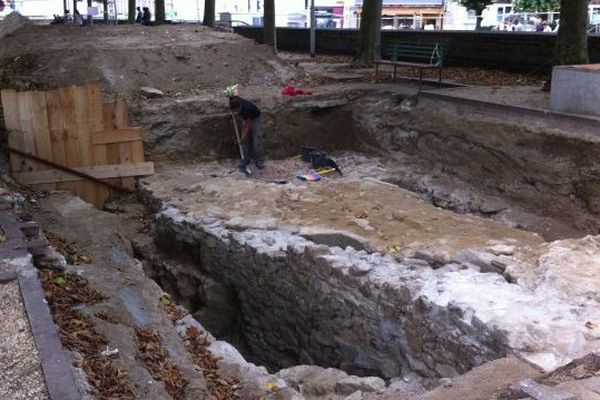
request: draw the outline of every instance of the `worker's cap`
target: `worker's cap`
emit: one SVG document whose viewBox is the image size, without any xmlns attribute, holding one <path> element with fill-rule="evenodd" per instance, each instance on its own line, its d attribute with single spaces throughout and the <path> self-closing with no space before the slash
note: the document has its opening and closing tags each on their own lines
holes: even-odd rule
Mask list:
<svg viewBox="0 0 600 400">
<path fill-rule="evenodd" d="M 234 85 L 232 85 L 226 88 L 223 93 L 224 93 L 225 96 L 230 98 L 239 96 L 238 95 L 238 84 Z"/>
</svg>

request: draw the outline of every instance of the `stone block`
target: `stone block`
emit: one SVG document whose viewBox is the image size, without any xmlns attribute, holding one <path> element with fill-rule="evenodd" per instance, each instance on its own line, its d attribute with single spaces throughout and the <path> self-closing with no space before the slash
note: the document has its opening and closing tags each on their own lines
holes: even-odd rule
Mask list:
<svg viewBox="0 0 600 400">
<path fill-rule="evenodd" d="M 25 223 L 21 226 L 21 231 L 22 231 L 24 235 L 30 238 L 37 236 L 40 232 L 40 227 L 38 223 L 34 221 L 30 221 Z"/>
<path fill-rule="evenodd" d="M 558 66 L 553 69 L 551 96 L 551 108 L 557 111 L 587 115 L 600 116 L 600 81 L 600 64 L 593 64 L 589 65 Z"/>
<path fill-rule="evenodd" d="M 600 394 L 600 377 L 596 376 L 593 377 L 585 379 L 579 381 L 581 385 L 582 385 L 589 390 L 598 394 Z"/>
<path fill-rule="evenodd" d="M 382 378 L 376 377 L 368 377 L 348 376 L 347 378 L 343 379 L 336 383 L 335 388 L 335 392 L 342 395 L 351 395 L 357 391 L 368 392 L 377 392 L 385 390 L 385 383 Z"/>
<path fill-rule="evenodd" d="M 576 396 L 560 388 L 543 385 L 538 383 L 531 379 L 525 379 L 510 386 L 510 389 L 513 395 L 513 398 L 522 398 L 525 394 L 536 400 L 577 400 Z"/>
</svg>

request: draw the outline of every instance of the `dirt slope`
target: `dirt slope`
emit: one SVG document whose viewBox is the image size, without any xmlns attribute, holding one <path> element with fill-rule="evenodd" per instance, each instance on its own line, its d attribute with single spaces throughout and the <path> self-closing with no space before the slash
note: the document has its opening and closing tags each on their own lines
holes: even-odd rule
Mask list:
<svg viewBox="0 0 600 400">
<path fill-rule="evenodd" d="M 0 77 L 4 75 L 2 86 L 9 86 L 41 88 L 78 84 L 91 79 L 100 79 L 105 91 L 133 94 L 141 86 L 153 86 L 171 94 L 194 94 L 196 90 L 219 89 L 233 83 L 248 85 L 280 85 L 295 75 L 295 70 L 281 60 L 266 47 L 234 34 L 210 31 L 195 24 L 158 26 L 154 27 L 134 26 L 95 26 L 91 28 L 82 28 L 75 26 L 35 26 L 17 18 L 0 21 L 0 32 L 8 32 L 4 37 L 0 34 Z"/>
</svg>

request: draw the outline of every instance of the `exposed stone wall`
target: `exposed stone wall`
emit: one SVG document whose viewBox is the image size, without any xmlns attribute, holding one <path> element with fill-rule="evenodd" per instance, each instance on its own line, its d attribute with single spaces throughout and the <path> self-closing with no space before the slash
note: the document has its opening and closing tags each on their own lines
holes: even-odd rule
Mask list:
<svg viewBox="0 0 600 400">
<path fill-rule="evenodd" d="M 188 263 L 170 270 L 177 282 L 195 282 L 199 274 L 207 276 L 235 290 L 242 320 L 241 329 L 244 341 L 253 356 L 252 361 L 278 369 L 301 363 L 307 363 L 340 368 L 355 374 L 393 377 L 412 370 L 430 378 L 454 376 L 507 353 L 506 338 L 500 331 L 483 324 L 459 307 L 438 305 L 419 294 L 418 290 L 426 276 L 436 274 L 425 261 L 415 260 L 413 264 L 398 264 L 391 257 L 317 245 L 289 232 L 263 230 L 229 231 L 218 221 L 212 220 L 213 225 L 191 224 L 172 208 L 160 214 L 156 226 L 156 241 L 163 250 L 179 257 L 183 254 L 196 261 L 195 269 Z M 181 295 L 194 295 L 184 291 Z"/>
</svg>

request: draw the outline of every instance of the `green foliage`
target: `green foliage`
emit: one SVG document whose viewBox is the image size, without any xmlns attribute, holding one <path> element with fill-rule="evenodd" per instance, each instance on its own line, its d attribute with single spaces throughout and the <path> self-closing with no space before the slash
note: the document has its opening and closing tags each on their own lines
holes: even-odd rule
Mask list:
<svg viewBox="0 0 600 400">
<path fill-rule="evenodd" d="M 61 286 L 65 285 L 67 282 L 65 278 L 65 277 L 58 275 L 60 276 L 55 277 L 54 282 L 56 285 Z"/>
<path fill-rule="evenodd" d="M 170 306 L 171 304 L 171 302 L 168 296 L 164 295 L 160 298 L 159 303 L 165 308 Z"/>
<path fill-rule="evenodd" d="M 514 4 L 515 10 L 520 11 L 544 12 L 549 11 L 554 11 L 559 9 L 560 4 L 560 0 L 515 0 Z"/>
<path fill-rule="evenodd" d="M 486 8 L 486 7 L 494 3 L 496 1 L 492 0 L 458 0 L 458 3 L 469 10 L 474 10 L 479 16 Z"/>
</svg>

